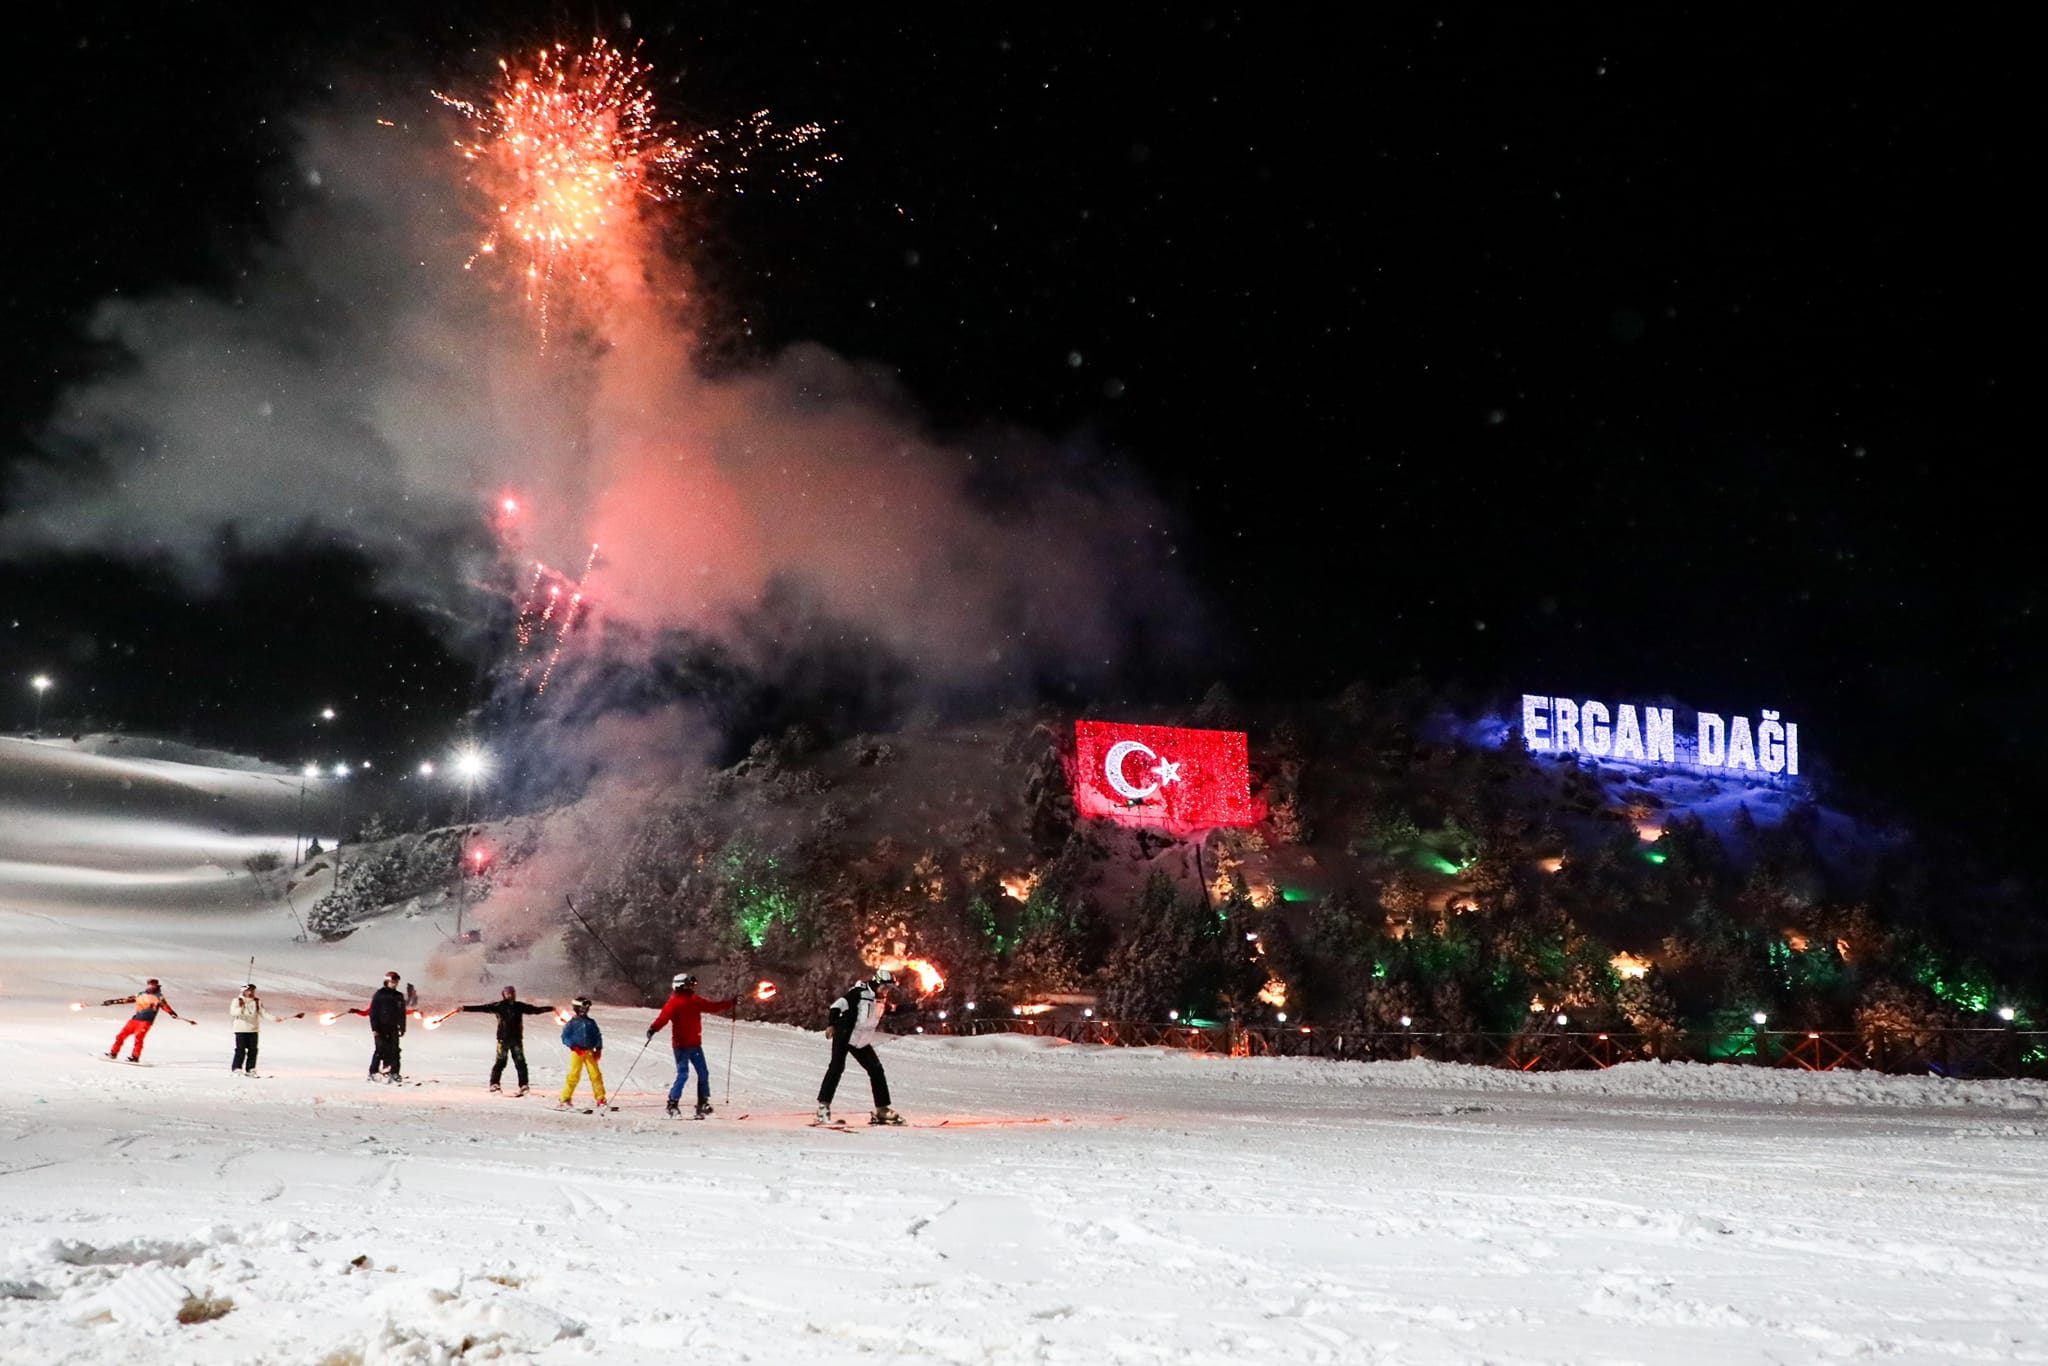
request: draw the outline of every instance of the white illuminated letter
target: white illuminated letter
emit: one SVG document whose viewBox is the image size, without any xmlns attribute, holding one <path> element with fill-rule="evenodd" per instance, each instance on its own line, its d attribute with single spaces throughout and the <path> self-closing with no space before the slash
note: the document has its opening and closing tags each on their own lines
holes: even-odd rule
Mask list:
<svg viewBox="0 0 2048 1366">
<path fill-rule="evenodd" d="M 1582 740 L 1584 752 L 1597 756 L 1607 756 L 1612 748 L 1612 736 L 1608 725 L 1609 715 L 1607 707 L 1601 702 L 1589 700 L 1581 707 Z"/>
<path fill-rule="evenodd" d="M 1522 732 L 1525 745 L 1532 752 L 1548 751 L 1552 746 L 1547 734 L 1547 720 L 1545 714 L 1550 703 L 1547 697 L 1524 694 L 1522 698 Z"/>
<path fill-rule="evenodd" d="M 1632 704 L 1619 704 L 1613 742 L 1613 754 L 1616 759 L 1631 759 L 1641 762 L 1645 756 L 1635 708 Z"/>
<path fill-rule="evenodd" d="M 1646 735 L 1645 740 L 1648 761 L 1654 762 L 1675 763 L 1675 732 L 1672 708 L 1645 707 Z"/>
<path fill-rule="evenodd" d="M 1757 767 L 1748 718 L 1739 715 L 1730 721 L 1727 766 L 1731 768 L 1746 768 L 1754 771 Z"/>
<path fill-rule="evenodd" d="M 1564 698 L 1553 698 L 1552 703 L 1553 721 L 1556 739 L 1554 748 L 1561 752 L 1577 752 L 1581 747 L 1578 726 L 1579 709 L 1576 701 Z"/>
<path fill-rule="evenodd" d="M 1786 723 L 1785 730 L 1786 765 L 1785 771 L 1788 775 L 1797 776 L 1800 772 L 1799 763 L 1798 726 L 1794 723 Z"/>
<path fill-rule="evenodd" d="M 1756 729 L 1756 743 L 1758 763 L 1764 772 L 1774 774 L 1782 772 L 1785 764 L 1783 737 L 1783 728 L 1779 721 L 1779 712 L 1765 710 L 1760 713 L 1761 718 Z"/>
<path fill-rule="evenodd" d="M 1725 763 L 1724 736 L 1725 730 L 1723 718 L 1717 714 L 1702 711 L 1698 715 L 1698 741 L 1695 761 L 1702 766 L 1719 767 Z"/>
</svg>

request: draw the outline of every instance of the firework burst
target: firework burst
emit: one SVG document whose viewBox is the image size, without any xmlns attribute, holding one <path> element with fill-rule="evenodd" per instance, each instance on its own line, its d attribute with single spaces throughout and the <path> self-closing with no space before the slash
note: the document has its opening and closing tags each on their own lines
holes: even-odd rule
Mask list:
<svg viewBox="0 0 2048 1366">
<path fill-rule="evenodd" d="M 799 152 L 825 132 L 818 123 L 778 129 L 762 110 L 732 126 L 683 137 L 660 120 L 648 81 L 652 67 L 598 37 L 579 52 L 560 44 L 519 59 L 501 60 L 496 93 L 483 103 L 436 91 L 434 97 L 467 120 L 473 133 L 455 144 L 470 166 L 470 178 L 493 206 L 490 225 L 468 264 L 516 254 L 525 297 L 538 309 L 545 337 L 554 290 L 568 282 L 589 282 L 631 245 L 643 208 L 695 190 L 743 192 L 749 182 L 802 186 L 815 183 L 823 166 L 838 158 Z"/>
</svg>

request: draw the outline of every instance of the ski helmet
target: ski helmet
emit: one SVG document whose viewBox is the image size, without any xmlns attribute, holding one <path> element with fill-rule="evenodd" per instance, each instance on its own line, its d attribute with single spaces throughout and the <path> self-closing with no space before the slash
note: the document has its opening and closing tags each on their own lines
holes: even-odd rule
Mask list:
<svg viewBox="0 0 2048 1366">
<path fill-rule="evenodd" d="M 572 1010 L 579 1015 L 587 1014 L 593 1003 L 590 998 L 578 996 L 572 1003 Z"/>
<path fill-rule="evenodd" d="M 245 984 L 244 993 L 253 993 L 257 991 L 257 985 L 254 982 Z"/>
<path fill-rule="evenodd" d="M 894 981 L 894 975 L 891 969 L 884 967 L 875 967 L 871 981 L 877 985 L 891 985 Z"/>
<path fill-rule="evenodd" d="M 160 988 L 159 979 L 151 978 L 146 981 L 146 987 L 153 989 Z"/>
<path fill-rule="evenodd" d="M 384 979 L 386 983 L 398 983 L 401 979 L 401 974 L 394 970 L 386 973 Z"/>
<path fill-rule="evenodd" d="M 698 983 L 698 979 L 693 974 L 685 973 L 677 973 L 672 980 L 672 988 L 678 992 L 694 990 Z"/>
<path fill-rule="evenodd" d="M 516 988 L 512 985 L 507 985 L 502 988 L 501 995 L 502 998 L 512 998 L 516 996 Z"/>
</svg>

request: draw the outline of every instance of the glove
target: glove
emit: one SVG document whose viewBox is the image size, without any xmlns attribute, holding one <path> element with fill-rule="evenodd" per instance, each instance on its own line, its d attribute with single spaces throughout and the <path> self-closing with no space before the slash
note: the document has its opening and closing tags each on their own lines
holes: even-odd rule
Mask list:
<svg viewBox="0 0 2048 1366">
<path fill-rule="evenodd" d="M 650 1042 L 658 1030 L 651 1027 L 646 1031 L 646 1037 Z"/>
</svg>

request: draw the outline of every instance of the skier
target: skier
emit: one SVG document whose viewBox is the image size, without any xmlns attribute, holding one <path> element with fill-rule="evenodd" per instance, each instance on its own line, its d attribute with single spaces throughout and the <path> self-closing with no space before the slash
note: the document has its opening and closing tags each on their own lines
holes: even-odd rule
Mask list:
<svg viewBox="0 0 2048 1366">
<path fill-rule="evenodd" d="M 234 1048 L 231 1071 L 254 1078 L 257 1059 L 260 1023 L 265 1017 L 275 1023 L 285 1019 L 303 1018 L 304 1011 L 288 1017 L 275 1016 L 262 1006 L 255 983 L 248 983 L 238 997 L 231 999 L 229 1011 L 234 1038 Z"/>
<path fill-rule="evenodd" d="M 517 1001 L 515 987 L 508 985 L 503 988 L 498 1002 L 463 1006 L 459 1009 L 464 1012 L 493 1014 L 496 1018 L 496 1058 L 489 1077 L 489 1092 L 502 1092 L 501 1081 L 508 1059 L 514 1064 L 518 1083 L 517 1095 L 524 1096 L 529 1092 L 529 1071 L 523 1048 L 523 1021 L 525 1016 L 552 1012 L 552 1007 Z"/>
<path fill-rule="evenodd" d="M 593 1002 L 588 997 L 577 997 L 572 1004 L 573 1015 L 562 1030 L 561 1041 L 574 1054 L 557 1109 L 573 1109 L 572 1099 L 583 1072 L 587 1068 L 591 1079 L 596 1107 L 602 1109 L 605 1105 L 605 1083 L 599 1066 L 602 1049 L 602 1036 L 599 1027 L 589 1014 Z"/>
<path fill-rule="evenodd" d="M 886 1078 L 873 1044 L 888 1003 L 881 994 L 893 984 L 893 973 L 887 968 L 876 968 L 870 979 L 852 984 L 830 1007 L 831 1059 L 819 1092 L 816 1125 L 833 1124 L 829 1107 L 850 1054 L 869 1075 L 875 1108 L 868 1122 L 875 1125 L 899 1125 L 905 1122 L 891 1107 Z"/>
<path fill-rule="evenodd" d="M 102 1002 L 103 1006 L 133 1004 L 137 1008 L 129 1020 L 124 1023 L 108 1053 L 108 1058 L 117 1058 L 124 1040 L 133 1039 L 130 1061 L 139 1063 L 145 1038 L 160 1011 L 181 1019 L 162 994 L 158 979 L 150 978 L 141 992 L 127 997 L 115 998 Z"/>
<path fill-rule="evenodd" d="M 687 973 L 679 973 L 672 979 L 672 994 L 648 1028 L 647 1036 L 650 1041 L 664 1023 L 670 1024 L 672 1049 L 678 1069 L 667 1099 L 666 1113 L 671 1116 L 679 1115 L 679 1100 L 690 1069 L 694 1064 L 697 1075 L 696 1117 L 701 1119 L 712 1113 L 708 1073 L 702 1045 L 701 1017 L 706 1013 L 726 1013 L 735 1007 L 737 999 L 713 1000 L 696 995 L 697 977 Z"/>
<path fill-rule="evenodd" d="M 373 1052 L 367 1080 L 385 1080 L 392 1084 L 403 1084 L 400 1041 L 406 1029 L 407 1019 L 406 996 L 398 989 L 402 978 L 397 971 L 386 973 L 382 986 L 373 995 L 367 1008 L 350 1009 L 349 1014 L 368 1018 L 373 1034 Z"/>
</svg>

